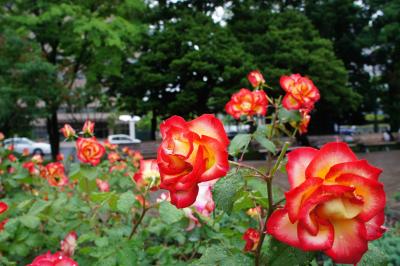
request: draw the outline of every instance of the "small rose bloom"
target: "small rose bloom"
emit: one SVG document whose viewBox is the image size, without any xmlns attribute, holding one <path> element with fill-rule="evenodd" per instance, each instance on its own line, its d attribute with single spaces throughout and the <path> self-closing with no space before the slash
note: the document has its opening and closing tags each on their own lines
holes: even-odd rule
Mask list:
<svg viewBox="0 0 400 266">
<path fill-rule="evenodd" d="M 8 205 L 4 202 L 0 202 L 0 214 L 1 214 L 7 211 L 8 209 Z"/>
<path fill-rule="evenodd" d="M 33 156 L 32 155 L 31 161 L 34 163 L 38 164 L 42 164 L 43 162 L 43 156 L 42 156 L 38 154 L 37 154 Z"/>
<path fill-rule="evenodd" d="M 86 120 L 82 129 L 82 131 L 84 135 L 93 136 L 94 134 L 94 129 L 95 123 L 89 120 Z"/>
<path fill-rule="evenodd" d="M 14 145 L 12 144 L 10 145 L 6 148 L 10 151 L 14 151 Z"/>
<path fill-rule="evenodd" d="M 60 133 L 61 131 L 62 133 L 66 139 L 72 139 L 76 136 L 76 132 L 75 131 L 69 124 L 65 124 L 63 128 L 60 129 Z"/>
<path fill-rule="evenodd" d="M 39 169 L 37 168 L 35 163 L 33 162 L 24 162 L 22 165 L 23 168 L 27 169 L 30 175 L 39 175 L 40 173 Z"/>
<path fill-rule="evenodd" d="M 247 77 L 249 82 L 250 82 L 253 87 L 256 88 L 265 83 L 265 81 L 263 75 L 257 70 L 250 72 Z"/>
<path fill-rule="evenodd" d="M 95 166 L 99 164 L 101 159 L 105 153 L 105 148 L 99 143 L 95 137 L 91 137 L 93 138 L 78 138 L 76 143 L 77 151 L 77 156 L 80 161 L 84 163 L 88 163 L 92 165 L 93 166 Z"/>
<path fill-rule="evenodd" d="M 251 91 L 247 89 L 243 88 L 238 92 L 232 95 L 231 100 L 226 104 L 225 108 L 226 112 L 236 119 L 240 119 L 241 116 L 247 116 L 260 115 L 265 116 L 267 110 L 268 102 L 267 97 L 264 91 L 262 90 Z"/>
<path fill-rule="evenodd" d="M 282 101 L 282 105 L 287 109 L 290 110 L 309 109 L 313 107 L 314 103 L 318 101 L 320 97 L 319 91 L 312 81 L 308 77 L 303 77 L 299 74 L 293 74 L 289 76 L 282 76 L 280 79 L 280 84 L 282 88 L 287 92 Z"/>
<path fill-rule="evenodd" d="M 299 124 L 299 132 L 300 134 L 304 134 L 307 133 L 308 129 L 308 127 L 311 117 L 308 113 L 307 111 L 300 111 L 300 113 L 302 117 L 302 119 Z"/>
<path fill-rule="evenodd" d="M 122 171 L 126 169 L 127 167 L 127 163 L 123 161 L 120 161 L 114 164 L 109 168 L 109 172 L 111 173 L 115 171 Z M 132 175 L 128 175 L 126 176 L 130 176 Z"/>
<path fill-rule="evenodd" d="M 120 155 L 116 152 L 112 152 L 108 154 L 108 159 L 111 164 L 116 162 L 120 160 L 121 159 Z"/>
<path fill-rule="evenodd" d="M 15 167 L 11 167 L 11 166 L 7 168 L 8 173 L 11 174 L 15 173 L 16 172 L 16 168 Z"/>
<path fill-rule="evenodd" d="M 58 161 L 63 161 L 64 159 L 64 155 L 62 153 L 58 153 L 60 154 L 57 154 L 56 159 Z"/>
<path fill-rule="evenodd" d="M 0 141 L 3 141 L 5 137 L 5 136 L 1 131 L 0 133 Z"/>
<path fill-rule="evenodd" d="M 250 208 L 246 213 L 248 215 L 253 218 L 258 218 L 261 214 L 261 208 L 262 207 L 258 206 L 254 208 Z"/>
<path fill-rule="evenodd" d="M 7 157 L 10 162 L 15 162 L 17 158 L 16 157 L 14 154 L 9 154 L 8 157 Z"/>
<path fill-rule="evenodd" d="M 144 189 L 148 187 L 149 189 L 154 190 L 152 191 L 157 190 L 160 184 L 160 174 L 159 169 L 157 164 L 157 160 L 151 159 L 149 160 L 141 160 L 140 163 L 140 167 L 138 171 L 134 174 L 133 178 L 139 188 Z"/>
<path fill-rule="evenodd" d="M 260 238 L 260 232 L 253 228 L 248 228 L 250 229 L 247 229 L 243 236 L 243 240 L 247 241 L 246 242 L 244 249 L 246 252 L 255 251 L 257 248 Z"/>
<path fill-rule="evenodd" d="M 22 154 L 22 156 L 26 157 L 30 155 L 30 152 L 28 148 L 24 148 Z"/>
<path fill-rule="evenodd" d="M 144 159 L 143 158 L 142 154 L 138 151 L 129 150 L 129 156 L 131 156 L 132 160 L 132 164 L 133 164 L 135 168 L 139 168 L 140 164 L 140 161 Z"/>
<path fill-rule="evenodd" d="M 64 239 L 60 242 L 61 248 L 61 253 L 66 256 L 69 257 L 73 256 L 74 254 L 74 252 L 77 246 L 77 236 L 76 232 L 72 231 L 66 235 Z"/>
<path fill-rule="evenodd" d="M 209 114 L 205 114 L 187 123 L 182 117 L 174 116 L 168 119 L 161 124 L 160 129 L 163 140 L 158 150 L 157 160 L 161 177 L 161 188 L 169 190 L 172 204 L 179 208 L 184 208 L 190 206 L 195 202 L 199 189 L 198 184 L 225 176 L 229 168 L 227 148 L 229 141 L 224 130 L 222 123 L 213 115 Z"/>
<path fill-rule="evenodd" d="M 119 145 L 113 144 L 112 144 L 107 140 L 106 140 L 103 142 L 105 147 L 106 148 L 110 150 L 116 150 L 118 146 Z"/>
<path fill-rule="evenodd" d="M 96 183 L 98 188 L 101 192 L 109 192 L 110 190 L 110 186 L 108 182 L 106 181 L 104 181 L 100 179 L 96 179 Z"/>
<path fill-rule="evenodd" d="M 58 162 L 54 162 L 46 165 L 43 169 L 42 173 L 42 177 L 46 178 L 48 182 L 51 186 L 63 186 L 67 184 L 69 180 L 65 173 L 64 165 L 62 163 Z"/>
<path fill-rule="evenodd" d="M 382 170 L 371 165 L 365 160 L 359 160 L 346 143 L 333 142 L 325 144 L 320 150 L 308 147 L 295 149 L 287 155 L 288 161 L 286 167 L 291 189 L 285 193 L 286 203 L 284 207 L 275 211 L 267 221 L 267 232 L 279 240 L 290 245 L 306 251 L 315 251 L 320 250 L 332 258 L 336 263 L 357 264 L 368 249 L 368 241 L 380 238 L 386 230 L 383 226 L 386 198 L 383 186 L 378 180 Z"/>
<path fill-rule="evenodd" d="M 33 263 L 26 265 L 29 266 L 78 266 L 78 263 L 73 260 L 67 256 L 63 255 L 61 252 L 57 252 L 53 254 L 49 251 L 48 252 L 37 257 L 31 262 Z"/>
</svg>

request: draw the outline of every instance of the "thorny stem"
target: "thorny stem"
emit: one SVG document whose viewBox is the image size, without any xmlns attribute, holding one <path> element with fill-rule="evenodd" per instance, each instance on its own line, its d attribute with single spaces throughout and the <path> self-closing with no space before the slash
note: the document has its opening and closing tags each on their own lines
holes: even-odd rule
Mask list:
<svg viewBox="0 0 400 266">
<path fill-rule="evenodd" d="M 232 165 L 234 165 L 238 167 L 238 168 L 240 167 L 249 169 L 257 173 L 257 174 L 265 179 L 266 179 L 270 178 L 262 172 L 256 168 L 246 164 L 239 162 L 237 162 L 229 160 L 229 163 Z"/>
<path fill-rule="evenodd" d="M 263 225 L 261 228 L 260 237 L 255 256 L 255 265 L 258 266 L 260 265 L 260 260 L 261 250 L 266 234 L 265 235 L 266 226 L 266 222 L 273 212 L 276 206 L 277 205 L 274 205 L 272 189 L 272 180 L 279 166 L 285 155 L 290 143 L 286 141 L 277 160 L 274 165 L 270 171 L 266 180 L 267 184 L 268 209 L 268 211 L 267 216 Z"/>
<path fill-rule="evenodd" d="M 148 209 L 148 208 L 145 207 L 145 202 L 142 207 L 142 211 L 140 216 L 139 219 L 135 222 L 133 219 L 133 227 L 131 232 L 128 238 L 130 241 L 131 239 L 135 233 L 138 227 L 141 223 Z"/>
</svg>

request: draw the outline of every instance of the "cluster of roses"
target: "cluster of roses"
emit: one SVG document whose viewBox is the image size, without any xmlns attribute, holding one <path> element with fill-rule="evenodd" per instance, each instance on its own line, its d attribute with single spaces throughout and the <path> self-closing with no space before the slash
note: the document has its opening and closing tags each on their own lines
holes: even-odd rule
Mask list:
<svg viewBox="0 0 400 266">
<path fill-rule="evenodd" d="M 280 85 L 286 93 L 282 101 L 282 106 L 288 110 L 298 110 L 301 115 L 301 121 L 298 125 L 298 129 L 301 134 L 306 133 L 310 119 L 310 113 L 314 107 L 314 105 L 320 98 L 319 90 L 317 88 L 309 78 L 303 77 L 299 74 L 293 74 L 289 76 L 282 76 L 280 79 Z M 243 88 L 238 92 L 232 95 L 230 100 L 225 107 L 226 112 L 236 119 L 239 119 L 244 116 L 250 118 L 255 115 L 265 116 L 267 111 L 269 101 L 271 101 L 263 90 L 264 87 L 268 88 L 262 75 L 259 71 L 251 71 L 248 76 L 248 80 L 255 90 L 251 91 L 246 88 Z"/>
<path fill-rule="evenodd" d="M 357 263 L 368 248 L 368 241 L 379 238 L 384 232 L 384 217 L 385 195 L 382 184 L 378 180 L 381 170 L 370 165 L 365 161 L 357 159 L 346 143 L 327 143 L 319 150 L 311 148 L 299 148 L 288 154 L 287 170 L 291 187 L 290 191 L 286 193 L 286 207 L 275 210 L 267 222 L 265 233 L 249 227 L 242 238 L 246 241 L 245 251 L 253 251 L 257 249 L 262 234 L 268 233 L 281 241 L 298 248 L 308 251 L 322 250 L 337 263 Z M 205 114 L 189 122 L 175 115 L 163 122 L 161 126 L 162 142 L 159 148 L 157 160 L 161 177 L 161 187 L 170 191 L 171 203 L 181 209 L 193 204 L 198 196 L 201 185 L 205 182 L 225 176 L 229 169 L 227 149 L 229 142 L 224 131 L 222 123 L 212 115 Z M 290 110 L 299 110 L 304 119 L 298 128 L 302 134 L 306 131 L 309 120 L 309 113 L 320 96 L 318 90 L 310 80 L 297 74 L 282 77 L 280 83 L 286 94 L 282 102 L 283 107 Z M 268 99 L 265 93 L 259 90 L 253 92 L 244 89 L 233 95 L 225 110 L 235 118 L 242 116 L 265 115 Z M 254 88 L 261 88 L 265 82 L 260 72 L 251 72 L 248 78 Z M 260 209 L 250 210 L 259 216 Z"/>
</svg>

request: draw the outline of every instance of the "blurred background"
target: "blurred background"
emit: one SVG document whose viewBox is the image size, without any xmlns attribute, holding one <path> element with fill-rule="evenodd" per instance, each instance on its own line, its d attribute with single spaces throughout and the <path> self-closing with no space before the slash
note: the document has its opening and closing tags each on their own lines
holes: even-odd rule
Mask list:
<svg viewBox="0 0 400 266">
<path fill-rule="evenodd" d="M 203 113 L 217 113 L 227 125 L 236 125 L 234 121 L 225 116 L 224 106 L 234 92 L 249 86 L 245 75 L 256 68 L 262 72 L 268 84 L 276 88 L 266 93 L 279 94 L 279 76 L 294 73 L 310 76 L 323 95 L 312 115 L 309 134 L 315 136 L 336 134 L 348 142 L 362 143 L 364 152 L 375 148 L 385 150 L 396 147 L 400 122 L 400 2 L 384 0 L 329 0 L 319 1 L 297 0 L 257 1 L 253 0 L 213 1 L 187 0 L 161 1 L 129 0 L 63 0 L 0 0 L 0 129 L 8 136 L 20 136 L 51 143 L 54 157 L 60 150 L 60 129 L 66 122 L 79 129 L 87 118 L 96 122 L 96 137 L 102 138 L 121 133 L 143 141 L 156 140 L 159 121 L 175 114 L 190 118 Z M 121 115 L 135 117 L 134 132 L 129 133 L 129 120 L 119 119 Z M 326 140 L 314 136 L 316 145 Z"/>
</svg>

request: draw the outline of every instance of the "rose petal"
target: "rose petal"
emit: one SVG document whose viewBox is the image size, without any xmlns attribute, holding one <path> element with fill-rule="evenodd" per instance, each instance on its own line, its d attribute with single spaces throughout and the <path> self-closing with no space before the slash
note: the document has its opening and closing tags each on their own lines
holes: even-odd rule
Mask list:
<svg viewBox="0 0 400 266">
<path fill-rule="evenodd" d="M 292 151 L 287 155 L 288 161 L 286 167 L 287 172 L 290 185 L 291 188 L 294 188 L 305 181 L 306 178 L 305 173 L 306 168 L 318 152 L 318 150 L 313 148 L 307 147 L 302 147 L 304 148 L 299 148 Z"/>
<path fill-rule="evenodd" d="M 351 186 L 355 188 L 355 194 L 362 197 L 364 202 L 362 210 L 358 216 L 358 218 L 364 221 L 368 221 L 379 213 L 384 209 L 386 202 L 386 198 L 385 193 L 383 189 L 383 184 L 374 180 L 361 177 L 356 175 L 350 174 L 344 174 L 337 178 L 336 179 L 336 183 L 344 185 Z"/>
<path fill-rule="evenodd" d="M 377 168 L 371 165 L 365 160 L 357 160 L 359 161 L 348 162 L 337 164 L 331 167 L 331 168 L 326 176 L 327 181 L 328 180 L 334 180 L 339 176 L 343 174 L 355 174 L 362 177 L 369 179 L 377 180 L 382 172 L 382 169 Z"/>
<path fill-rule="evenodd" d="M 325 250 L 325 253 L 333 259 L 336 263 L 340 263 L 355 264 L 360 260 L 362 256 L 368 249 L 368 244 L 366 238 L 366 230 L 363 222 L 359 221 L 356 219 L 352 219 L 350 220 L 335 220 L 332 222 L 334 229 L 334 240 L 332 248 Z"/>
<path fill-rule="evenodd" d="M 297 223 L 291 223 L 288 216 L 286 209 L 277 209 L 271 215 L 267 222 L 267 233 L 273 236 L 277 239 L 292 246 L 300 248 L 301 246 L 297 234 Z"/>
<path fill-rule="evenodd" d="M 331 142 L 333 143 L 328 143 L 323 146 L 313 159 L 308 166 L 306 170 L 306 177 L 319 177 L 324 179 L 326 175 L 329 171 L 331 167 L 337 164 L 347 162 L 355 161 L 358 159 L 346 143 L 340 142 Z"/>
<path fill-rule="evenodd" d="M 334 232 L 332 224 L 328 221 L 327 223 L 318 223 L 318 233 L 315 235 L 310 234 L 299 222 L 297 229 L 298 229 L 298 237 L 301 243 L 301 249 L 307 251 L 322 250 L 327 249 L 332 247 L 334 239 Z"/>
<path fill-rule="evenodd" d="M 383 235 L 384 232 L 386 232 L 387 228 L 383 226 L 385 219 L 384 211 L 381 211 L 381 212 L 372 218 L 372 219 L 365 223 L 367 235 L 367 240 L 375 240 L 379 238 Z"/>
<path fill-rule="evenodd" d="M 283 107 L 289 110 L 296 110 L 300 108 L 301 107 L 301 103 L 292 96 L 291 94 L 287 93 L 284 97 L 282 101 L 282 103 Z"/>
<path fill-rule="evenodd" d="M 215 139 L 219 141 L 225 146 L 229 145 L 229 140 L 227 136 L 221 121 L 211 114 L 203 114 L 203 115 L 187 123 L 190 130 L 196 133 L 201 137 L 202 136 L 207 136 Z"/>
</svg>

